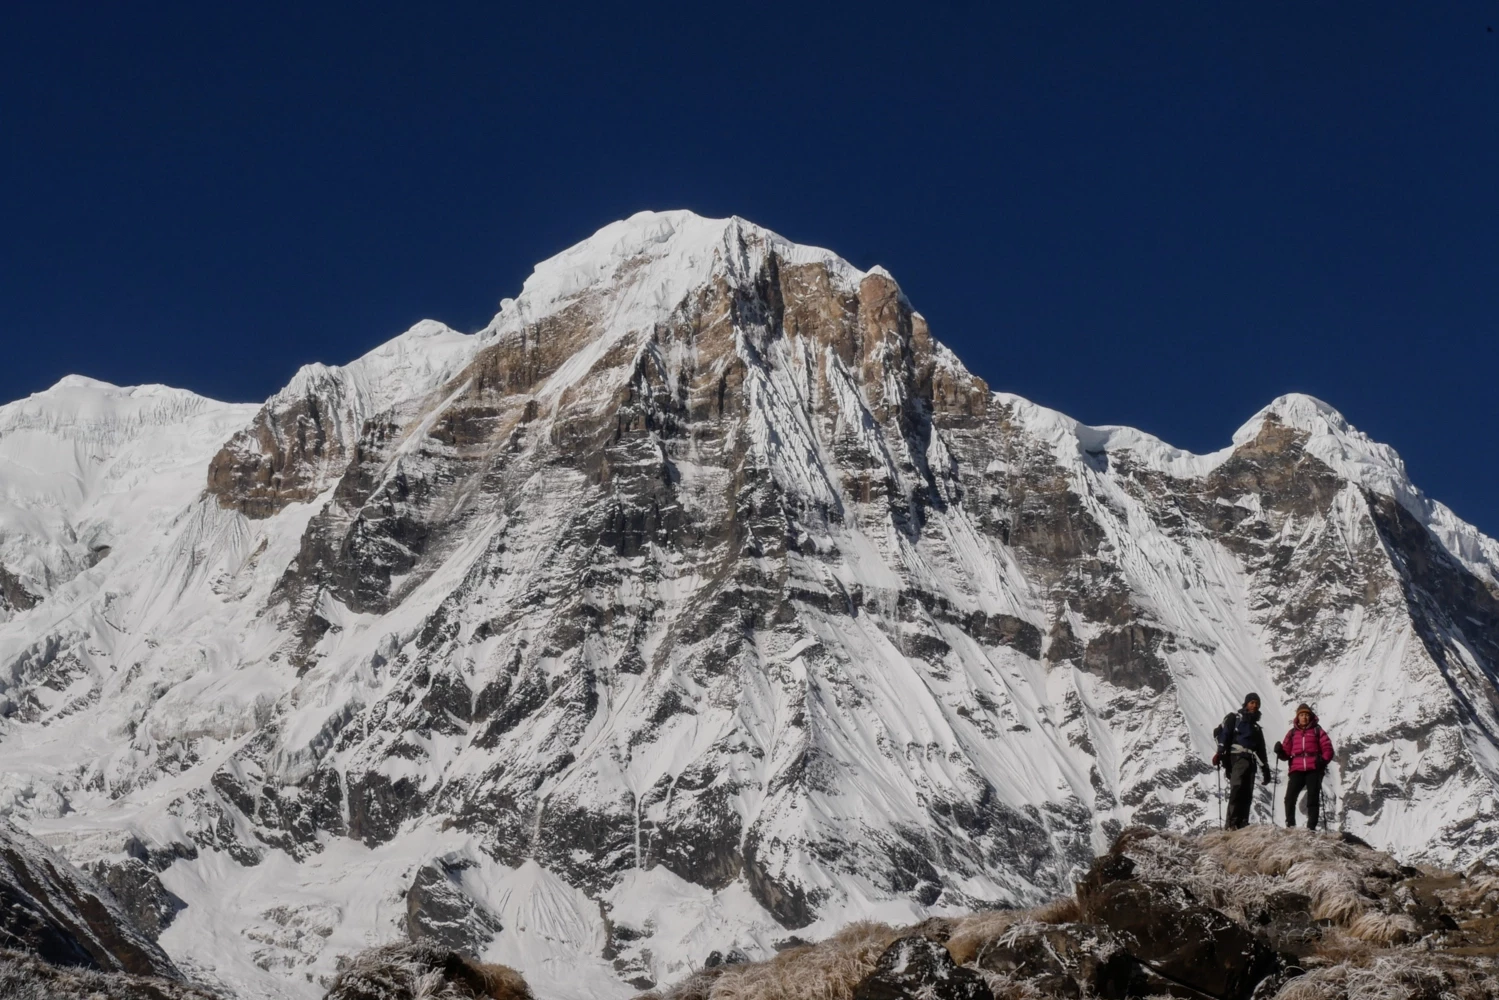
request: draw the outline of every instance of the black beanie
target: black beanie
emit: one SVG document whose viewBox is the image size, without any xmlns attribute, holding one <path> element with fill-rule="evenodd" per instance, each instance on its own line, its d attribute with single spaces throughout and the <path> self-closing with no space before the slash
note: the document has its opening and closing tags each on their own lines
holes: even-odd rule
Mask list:
<svg viewBox="0 0 1499 1000">
<path fill-rule="evenodd" d="M 1251 701 L 1262 702 L 1258 694 L 1254 692 L 1250 692 L 1245 697 L 1243 702 L 1245 706 Z"/>
</svg>

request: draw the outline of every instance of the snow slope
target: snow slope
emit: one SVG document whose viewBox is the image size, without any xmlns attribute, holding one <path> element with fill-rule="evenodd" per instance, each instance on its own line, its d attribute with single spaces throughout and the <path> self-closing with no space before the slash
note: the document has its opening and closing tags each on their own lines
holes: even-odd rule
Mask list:
<svg viewBox="0 0 1499 1000">
<path fill-rule="evenodd" d="M 121 388 L 80 376 L 69 376 L 48 390 L 0 407 L 0 567 L 32 601 L 44 598 L 122 542 L 159 528 L 162 522 L 178 513 L 202 487 L 204 463 L 226 436 L 249 418 L 256 408 L 214 402 L 191 393 L 162 386 Z M 0 616 L 8 617 L 21 609 L 0 597 Z"/>
</svg>

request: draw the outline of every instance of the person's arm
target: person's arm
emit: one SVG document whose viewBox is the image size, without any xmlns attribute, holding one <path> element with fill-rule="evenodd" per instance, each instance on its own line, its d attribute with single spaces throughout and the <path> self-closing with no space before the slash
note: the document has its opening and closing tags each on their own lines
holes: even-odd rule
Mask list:
<svg viewBox="0 0 1499 1000">
<path fill-rule="evenodd" d="M 1322 762 L 1322 767 L 1324 768 L 1334 759 L 1334 751 L 1332 743 L 1328 734 L 1324 728 L 1320 733 L 1320 747 Z"/>
</svg>

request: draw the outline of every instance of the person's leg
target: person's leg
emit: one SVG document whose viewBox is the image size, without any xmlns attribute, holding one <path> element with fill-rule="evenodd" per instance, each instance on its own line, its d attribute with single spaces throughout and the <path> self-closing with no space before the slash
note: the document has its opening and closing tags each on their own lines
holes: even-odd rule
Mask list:
<svg viewBox="0 0 1499 1000">
<path fill-rule="evenodd" d="M 1322 780 L 1323 772 L 1319 770 L 1300 772 L 1306 775 L 1305 779 L 1307 798 L 1308 830 L 1316 830 L 1319 824 L 1320 802 L 1320 787 Z"/>
<path fill-rule="evenodd" d="M 1286 796 L 1284 802 L 1286 822 L 1287 827 L 1295 827 L 1295 812 L 1297 800 L 1305 783 L 1305 776 L 1307 772 L 1301 771 L 1291 771 L 1288 776 Z"/>
<path fill-rule="evenodd" d="M 1225 769 L 1228 782 L 1227 811 L 1226 827 L 1231 830 L 1239 828 L 1238 810 L 1240 783 L 1239 772 L 1236 765 L 1237 758 L 1231 756 Z"/>
<path fill-rule="evenodd" d="M 1230 798 L 1231 816 L 1229 826 L 1233 829 L 1242 828 L 1248 824 L 1253 795 L 1253 780 L 1255 772 L 1255 762 L 1253 758 L 1242 754 L 1234 754 L 1230 769 Z"/>
</svg>

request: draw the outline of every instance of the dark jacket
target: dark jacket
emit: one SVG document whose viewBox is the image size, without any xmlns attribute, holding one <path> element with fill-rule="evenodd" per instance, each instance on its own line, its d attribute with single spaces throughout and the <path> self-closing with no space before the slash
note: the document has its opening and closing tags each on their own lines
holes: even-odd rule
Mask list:
<svg viewBox="0 0 1499 1000">
<path fill-rule="evenodd" d="M 1249 713 L 1243 708 L 1225 717 L 1221 730 L 1218 750 L 1224 762 L 1228 761 L 1233 745 L 1238 745 L 1248 748 L 1268 772 L 1268 765 L 1265 741 L 1259 722 L 1260 712 Z"/>
</svg>

